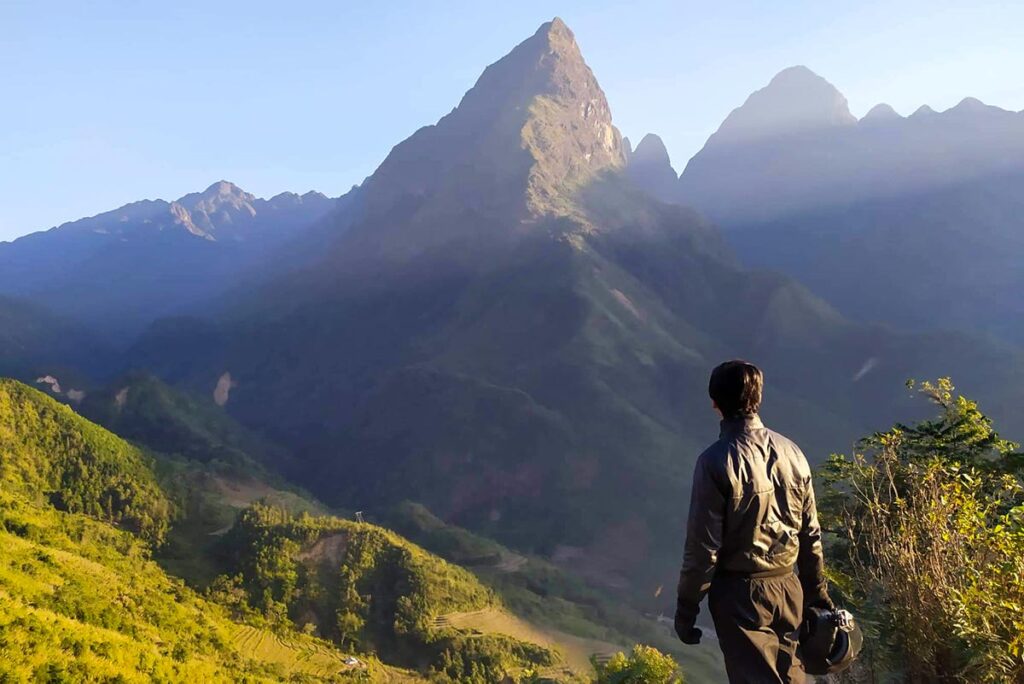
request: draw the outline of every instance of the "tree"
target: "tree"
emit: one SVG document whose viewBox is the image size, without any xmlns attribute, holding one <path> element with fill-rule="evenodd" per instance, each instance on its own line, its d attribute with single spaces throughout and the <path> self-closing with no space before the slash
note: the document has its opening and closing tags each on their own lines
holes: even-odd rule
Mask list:
<svg viewBox="0 0 1024 684">
<path fill-rule="evenodd" d="M 870 638 L 871 667 L 901 674 L 907 682 L 1024 682 L 1024 491 L 1017 445 L 1000 438 L 974 402 L 956 394 L 949 379 L 920 385 L 919 390 L 939 407 L 938 417 L 910 426 L 900 425 L 862 440 L 853 456 L 832 456 L 825 468 L 826 493 L 822 502 L 823 520 L 837 536 L 832 555 L 834 579 L 856 608 Z"/>
<path fill-rule="evenodd" d="M 676 662 L 669 656 L 652 647 L 638 644 L 633 649 L 628 657 L 622 652 L 616 653 L 610 660 L 603 664 L 598 663 L 596 659 L 592 660 L 597 671 L 597 684 L 682 684 L 683 680 Z"/>
</svg>

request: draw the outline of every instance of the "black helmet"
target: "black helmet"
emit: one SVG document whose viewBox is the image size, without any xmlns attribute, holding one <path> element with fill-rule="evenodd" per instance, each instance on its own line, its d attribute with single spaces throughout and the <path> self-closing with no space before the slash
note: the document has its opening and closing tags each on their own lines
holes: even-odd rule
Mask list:
<svg viewBox="0 0 1024 684">
<path fill-rule="evenodd" d="M 818 675 L 838 673 L 848 668 L 858 655 L 863 645 L 863 635 L 851 614 L 843 609 L 835 611 L 809 607 L 806 612 L 800 631 L 798 654 L 807 674 Z"/>
</svg>

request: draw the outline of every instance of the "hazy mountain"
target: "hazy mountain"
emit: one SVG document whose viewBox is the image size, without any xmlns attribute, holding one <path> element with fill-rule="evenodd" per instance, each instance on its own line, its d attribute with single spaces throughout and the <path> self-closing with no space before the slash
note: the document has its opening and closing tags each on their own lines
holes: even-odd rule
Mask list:
<svg viewBox="0 0 1024 684">
<path fill-rule="evenodd" d="M 749 264 L 782 270 L 797 277 L 815 292 L 853 316 L 924 328 L 956 327 L 971 331 L 989 331 L 1024 342 L 1024 311 L 1016 294 L 1024 283 L 1024 215 L 1021 211 L 1021 182 L 1024 177 L 1024 114 L 1006 111 L 969 98 L 943 113 L 923 107 L 905 119 L 887 105 L 877 105 L 860 121 L 853 120 L 837 90 L 800 66 L 783 72 L 730 115 L 687 166 L 679 182 L 678 200 L 700 209 L 722 225 L 741 258 Z"/>
<path fill-rule="evenodd" d="M 23 300 L 0 296 L 0 376 L 9 376 L 32 382 L 41 377 L 52 376 L 59 387 L 63 378 L 65 386 L 61 392 L 77 388 L 86 376 L 109 367 L 113 356 L 107 348 L 79 325 L 57 316 L 34 304 Z M 48 383 L 53 390 L 53 383 Z"/>
<path fill-rule="evenodd" d="M 654 134 L 647 134 L 628 156 L 627 176 L 639 187 L 658 199 L 667 202 L 675 201 L 678 194 L 678 176 L 671 164 L 669 155 L 661 138 Z"/>
<path fill-rule="evenodd" d="M 241 272 L 258 262 L 266 254 L 333 209 L 334 201 L 318 193 L 283 193 L 264 201 L 223 180 L 198 193 L 191 193 L 174 202 L 144 200 L 93 217 L 67 223 L 45 232 L 33 233 L 9 243 L 0 243 L 0 292 L 28 298 L 60 314 L 73 317 L 96 332 L 116 341 L 159 317 L 170 314 L 227 289 Z"/>
<path fill-rule="evenodd" d="M 851 323 L 787 277 L 745 270 L 735 261 L 717 231 L 691 210 L 654 200 L 623 173 L 627 155 L 605 99 L 566 25 L 555 19 L 490 67 L 452 113 L 400 143 L 361 188 L 358 206 L 334 224 L 336 239 L 300 271 L 264 284 L 210 320 L 168 320 L 152 327 L 132 352 L 132 363 L 215 399 L 237 418 L 292 449 L 301 463 L 290 475 L 325 499 L 371 511 L 408 499 L 421 501 L 446 520 L 495 536 L 516 548 L 541 552 L 603 584 L 652 593 L 677 568 L 692 461 L 718 428 L 706 395 L 706 374 L 716 362 L 740 354 L 764 364 L 770 381 L 766 415 L 779 428 L 793 432 L 817 459 L 910 410 L 903 380 L 950 373 L 1013 429 L 1022 427 L 1013 410 L 1024 394 L 1020 353 L 962 336 L 909 336 Z"/>
</svg>

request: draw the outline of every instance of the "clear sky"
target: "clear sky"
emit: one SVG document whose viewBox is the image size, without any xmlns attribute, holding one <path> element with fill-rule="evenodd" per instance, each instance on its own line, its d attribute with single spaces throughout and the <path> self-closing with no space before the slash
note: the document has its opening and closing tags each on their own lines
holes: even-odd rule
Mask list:
<svg viewBox="0 0 1024 684">
<path fill-rule="evenodd" d="M 562 2 L 398 1 L 197 2 L 0 0 L 0 239 L 7 239 L 144 198 L 172 199 L 224 178 L 260 196 L 313 189 L 337 196 L 370 174 L 395 143 L 451 110 L 482 70 L 552 17 L 561 16 L 574 31 L 585 56 L 609 98 L 616 124 L 635 142 L 648 130 L 661 134 L 679 171 L 732 109 L 784 67 L 803 63 L 829 80 L 847 96 L 855 116 L 884 100 L 906 115 L 925 102 L 940 111 L 971 95 L 1008 109 L 1024 110 L 1024 2 L 828 2 L 730 2 L 566 0 Z"/>
</svg>

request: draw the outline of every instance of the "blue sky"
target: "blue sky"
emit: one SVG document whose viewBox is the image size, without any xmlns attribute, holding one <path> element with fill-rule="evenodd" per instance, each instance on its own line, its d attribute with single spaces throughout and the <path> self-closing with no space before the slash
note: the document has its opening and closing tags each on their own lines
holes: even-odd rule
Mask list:
<svg viewBox="0 0 1024 684">
<path fill-rule="evenodd" d="M 354 2 L 343 0 L 316 2 L 53 2 L 0 0 L 0 240 L 147 198 L 173 199 L 224 177 L 259 195 L 315 189 L 337 196 L 372 172 L 395 143 L 448 112 L 486 67 L 556 14 L 567 21 L 610 101 L 616 123 L 635 142 L 648 130 L 662 135 L 679 171 L 732 109 L 784 67 L 804 63 L 843 90 L 858 117 L 882 100 L 906 115 L 925 102 L 940 111 L 969 95 L 1009 109 L 1024 110 L 1024 3 L 970 2 L 619 2 L 587 1 L 498 3 L 451 1 Z"/>
</svg>

